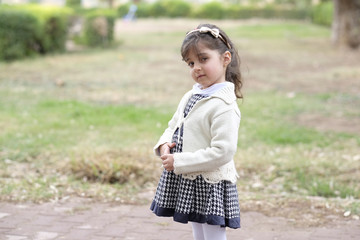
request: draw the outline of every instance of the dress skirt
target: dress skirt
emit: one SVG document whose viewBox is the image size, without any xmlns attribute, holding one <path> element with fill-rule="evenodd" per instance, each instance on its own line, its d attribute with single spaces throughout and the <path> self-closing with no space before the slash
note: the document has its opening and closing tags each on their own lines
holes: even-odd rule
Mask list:
<svg viewBox="0 0 360 240">
<path fill-rule="evenodd" d="M 155 196 L 150 208 L 157 216 L 169 217 L 173 217 L 174 221 L 182 223 L 194 222 L 201 223 L 206 223 L 212 225 L 219 225 L 223 227 L 240 228 L 240 211 L 238 199 L 238 194 L 236 184 L 224 180 L 217 183 L 207 183 L 200 174 L 193 180 L 183 178 L 182 175 L 176 175 L 173 171 L 169 172 L 165 169 L 161 175 Z M 182 152 L 182 145 L 183 125 L 176 130 L 173 136 L 173 141 L 176 145 L 172 152 Z M 184 110 L 184 117 L 188 114 L 197 101 L 208 96 L 196 94 L 192 96 Z"/>
</svg>

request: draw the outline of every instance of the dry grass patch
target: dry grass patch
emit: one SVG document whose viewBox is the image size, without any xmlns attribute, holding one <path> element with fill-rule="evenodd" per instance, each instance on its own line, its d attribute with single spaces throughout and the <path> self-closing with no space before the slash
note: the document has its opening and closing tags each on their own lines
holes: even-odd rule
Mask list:
<svg viewBox="0 0 360 240">
<path fill-rule="evenodd" d="M 69 172 L 78 179 L 85 181 L 97 182 L 115 184 L 113 183 L 122 184 L 131 182 L 140 185 L 142 185 L 149 181 L 154 181 L 155 177 L 152 170 L 154 161 L 150 161 L 152 158 L 148 155 L 142 155 L 136 152 L 118 150 L 98 151 L 91 150 L 83 153 L 76 153 L 66 165 L 62 167 L 62 171 Z"/>
<path fill-rule="evenodd" d="M 56 201 L 76 196 L 82 197 L 86 197 L 102 201 L 115 201 L 127 203 L 138 203 L 143 200 L 136 195 L 140 191 L 144 191 L 154 188 L 161 170 L 159 160 L 154 158 L 152 153 L 149 150 L 137 149 L 137 151 L 129 149 L 124 150 L 102 149 L 77 149 L 66 155 L 54 152 L 49 152 L 37 155 L 20 162 L 14 161 L 8 159 L 0 163 L 0 200 L 12 201 L 16 202 L 31 201 L 39 203 L 49 201 Z"/>
</svg>

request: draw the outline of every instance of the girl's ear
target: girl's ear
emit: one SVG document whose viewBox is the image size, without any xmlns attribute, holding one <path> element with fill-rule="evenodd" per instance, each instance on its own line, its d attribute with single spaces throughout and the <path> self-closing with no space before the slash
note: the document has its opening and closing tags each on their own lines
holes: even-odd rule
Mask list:
<svg viewBox="0 0 360 240">
<path fill-rule="evenodd" d="M 226 51 L 223 55 L 223 61 L 224 67 L 227 67 L 228 64 L 230 64 L 232 57 L 230 52 L 228 51 Z"/>
</svg>

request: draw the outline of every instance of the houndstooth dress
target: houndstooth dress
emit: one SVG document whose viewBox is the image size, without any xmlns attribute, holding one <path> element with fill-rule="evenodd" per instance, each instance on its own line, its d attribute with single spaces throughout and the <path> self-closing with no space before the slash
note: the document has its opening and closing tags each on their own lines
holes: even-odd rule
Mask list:
<svg viewBox="0 0 360 240">
<path fill-rule="evenodd" d="M 193 180 L 183 178 L 182 175 L 176 175 L 173 171 L 169 172 L 164 170 L 161 176 L 156 192 L 155 196 L 150 208 L 157 216 L 173 217 L 174 221 L 182 223 L 188 223 L 188 221 L 202 223 L 206 223 L 212 225 L 219 225 L 223 227 L 240 228 L 240 211 L 238 199 L 238 194 L 236 185 L 228 181 L 222 181 L 214 184 L 206 182 L 201 175 Z M 177 145 L 170 151 L 173 153 L 178 152 L 182 152 L 183 130 L 183 125 L 175 131 L 172 139 Z M 191 97 L 186 106 L 184 112 L 185 118 L 194 105 L 200 100 L 208 96 L 206 95 L 196 94 Z"/>
</svg>

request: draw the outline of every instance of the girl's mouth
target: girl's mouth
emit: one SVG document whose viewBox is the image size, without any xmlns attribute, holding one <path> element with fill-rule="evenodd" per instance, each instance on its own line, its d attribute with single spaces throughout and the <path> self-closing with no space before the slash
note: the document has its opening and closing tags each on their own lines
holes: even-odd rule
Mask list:
<svg viewBox="0 0 360 240">
<path fill-rule="evenodd" d="M 205 76 L 206 75 L 200 75 L 196 77 L 198 78 L 198 79 Z"/>
</svg>

